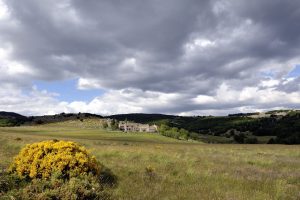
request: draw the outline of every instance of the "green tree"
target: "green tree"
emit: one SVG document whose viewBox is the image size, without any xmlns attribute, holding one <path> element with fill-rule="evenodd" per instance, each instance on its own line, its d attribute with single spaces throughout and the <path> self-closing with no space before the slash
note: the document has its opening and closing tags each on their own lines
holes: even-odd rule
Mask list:
<svg viewBox="0 0 300 200">
<path fill-rule="evenodd" d="M 102 126 L 104 129 L 108 128 L 108 124 L 105 120 L 102 124 Z"/>
<path fill-rule="evenodd" d="M 118 128 L 118 121 L 114 119 L 111 121 L 111 129 L 113 130 L 117 130 Z"/>
<path fill-rule="evenodd" d="M 161 133 L 163 135 L 166 131 L 170 129 L 170 127 L 169 127 L 165 124 L 161 124 L 158 129 L 159 133 Z"/>
<path fill-rule="evenodd" d="M 180 135 L 181 138 L 185 140 L 188 140 L 188 136 L 189 134 L 187 130 L 181 128 L 179 131 Z"/>
</svg>

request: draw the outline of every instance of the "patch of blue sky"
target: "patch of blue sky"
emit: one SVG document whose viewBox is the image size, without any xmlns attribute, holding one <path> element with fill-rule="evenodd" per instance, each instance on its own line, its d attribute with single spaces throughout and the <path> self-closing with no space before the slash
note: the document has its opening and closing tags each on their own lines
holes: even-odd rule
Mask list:
<svg viewBox="0 0 300 200">
<path fill-rule="evenodd" d="M 290 73 L 286 76 L 290 78 L 295 77 L 299 77 L 300 75 L 300 64 L 297 64 L 291 72 L 288 72 Z"/>
<path fill-rule="evenodd" d="M 297 64 L 285 77 L 288 78 L 295 78 L 300 76 L 300 64 Z M 273 71 L 269 70 L 270 71 L 264 71 L 260 73 L 261 76 L 267 78 L 274 78 L 276 73 L 277 72 Z"/>
<path fill-rule="evenodd" d="M 275 74 L 273 71 L 263 71 L 262 73 L 261 71 L 261 76 L 265 77 L 266 78 L 273 78 Z"/>
<path fill-rule="evenodd" d="M 105 90 L 97 89 L 81 90 L 77 88 L 77 85 L 78 79 L 68 79 L 70 80 L 54 81 L 33 81 L 33 83 L 37 88 L 39 90 L 45 90 L 51 93 L 55 93 L 59 94 L 56 98 L 61 101 L 71 102 L 74 101 L 83 101 L 88 102 L 95 98 L 95 97 L 103 95 L 105 92 Z"/>
</svg>

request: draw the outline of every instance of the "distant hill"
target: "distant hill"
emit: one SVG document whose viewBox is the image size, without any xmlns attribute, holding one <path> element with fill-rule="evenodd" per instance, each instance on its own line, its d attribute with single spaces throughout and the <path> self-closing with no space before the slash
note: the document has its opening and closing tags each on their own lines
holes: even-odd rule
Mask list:
<svg viewBox="0 0 300 200">
<path fill-rule="evenodd" d="M 62 122 L 70 120 L 81 120 L 93 118 L 97 118 L 101 119 L 104 118 L 100 115 L 93 114 L 87 113 L 63 113 L 52 115 L 36 116 L 32 116 L 28 117 L 12 112 L 7 112 L 1 111 L 0 114 L 0 127 L 7 126 L 18 126 L 23 124 L 27 125 L 44 124 L 58 122 Z"/>
<path fill-rule="evenodd" d="M 19 114 L 18 113 L 10 112 L 0 111 L 0 118 L 12 119 L 16 119 L 25 120 L 27 119 L 27 117 Z"/>
<path fill-rule="evenodd" d="M 115 119 L 119 121 L 126 121 L 124 120 L 133 121 L 139 123 L 148 123 L 152 124 L 154 123 L 159 124 L 166 121 L 171 120 L 177 117 L 177 116 L 172 115 L 156 114 L 135 113 L 130 113 L 132 114 L 122 114 L 107 116 L 107 118 Z"/>
<path fill-rule="evenodd" d="M 27 124 L 42 124 L 58 122 L 62 122 L 70 120 L 82 120 L 92 118 L 97 118 L 101 119 L 104 118 L 100 115 L 93 114 L 87 113 L 62 113 L 53 115 L 35 116 L 32 116 L 28 118 Z"/>
<path fill-rule="evenodd" d="M 10 112 L 0 111 L 0 127 L 3 126 L 17 126 L 22 124 L 26 122 L 28 119 L 27 117 L 13 112 Z"/>
</svg>

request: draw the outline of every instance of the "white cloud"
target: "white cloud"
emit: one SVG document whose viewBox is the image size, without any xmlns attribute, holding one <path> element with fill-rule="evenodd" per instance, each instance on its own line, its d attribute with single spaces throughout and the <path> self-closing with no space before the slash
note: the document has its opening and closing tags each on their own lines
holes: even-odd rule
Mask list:
<svg viewBox="0 0 300 200">
<path fill-rule="evenodd" d="M 79 78 L 77 85 L 77 88 L 81 90 L 94 89 L 98 89 L 102 88 L 102 87 L 98 81 L 99 80 L 91 79 Z"/>
<path fill-rule="evenodd" d="M 206 95 L 197 95 L 197 97 L 192 99 L 194 100 L 193 101 L 197 104 L 205 104 L 216 103 L 217 101 L 214 97 Z"/>
<path fill-rule="evenodd" d="M 278 80 L 272 79 L 268 79 L 270 80 L 263 80 L 260 84 L 260 86 L 265 87 L 272 87 L 276 86 L 280 84 L 280 81 Z"/>
<path fill-rule="evenodd" d="M 0 103 L 0 110 L 9 111 L 13 111 L 21 113 L 27 115 L 41 115 L 51 113 L 67 112 L 68 110 L 66 102 L 60 102 L 55 98 L 57 94 L 52 94 L 45 91 L 39 91 L 34 88 L 31 89 L 26 93 L 12 85 L 1 86 L 0 95 L 1 96 Z"/>
<path fill-rule="evenodd" d="M 191 51 L 192 51 L 198 48 L 206 48 L 211 47 L 215 45 L 215 42 L 208 39 L 201 38 L 197 38 L 195 39 L 191 42 L 186 44 L 186 48 Z"/>
<path fill-rule="evenodd" d="M 34 73 L 32 69 L 28 66 L 23 63 L 18 62 L 11 58 L 12 52 L 13 54 L 13 49 L 11 45 L 7 44 L 2 46 L 4 46 L 4 48 L 0 48 L 0 70 L 2 73 L 0 76 L 17 76 L 22 75 L 26 76 L 33 75 Z"/>
<path fill-rule="evenodd" d="M 8 8 L 7 5 L 2 1 L 4 0 L 0 0 L 0 20 L 6 20 L 10 17 L 10 13 Z"/>
<path fill-rule="evenodd" d="M 13 85 L 15 87 L 14 89 L 20 90 L 25 88 L 30 87 L 32 78 L 36 76 L 36 71 L 33 70 L 31 66 L 24 62 L 18 61 L 13 59 L 12 55 L 14 51 L 12 46 L 11 45 L 6 43 L 2 43 L 1 45 L 0 43 L 0 83 L 3 88 L 7 86 L 10 86 L 9 87 Z M 11 93 L 8 89 L 7 94 Z M 1 95 L 0 98 L 4 98 Z"/>
<path fill-rule="evenodd" d="M 0 90 L 0 110 L 13 111 L 28 115 L 38 115 L 51 114 L 65 112 L 84 112 L 95 113 L 103 115 L 107 115 L 125 113 L 162 113 L 182 115 L 227 115 L 228 113 L 247 112 L 253 112 L 262 111 L 279 108 L 286 108 L 290 105 L 300 105 L 300 94 L 296 92 L 290 93 L 286 93 L 281 91 L 277 91 L 271 88 L 245 88 L 241 90 L 235 90 L 225 85 L 221 85 L 216 94 L 212 96 L 206 95 L 188 96 L 177 93 L 165 93 L 139 90 L 130 88 L 119 90 L 111 90 L 100 96 L 95 98 L 89 102 L 80 101 L 66 102 L 58 101 L 56 93 L 50 93 L 44 90 L 40 91 L 33 87 L 28 93 L 24 93 L 13 86 L 6 86 Z"/>
</svg>

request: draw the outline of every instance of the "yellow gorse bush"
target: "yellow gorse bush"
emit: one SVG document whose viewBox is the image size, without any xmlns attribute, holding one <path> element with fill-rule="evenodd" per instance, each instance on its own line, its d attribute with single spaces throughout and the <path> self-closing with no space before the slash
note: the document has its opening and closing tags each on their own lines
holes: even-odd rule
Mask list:
<svg viewBox="0 0 300 200">
<path fill-rule="evenodd" d="M 15 173 L 24 178 L 28 177 L 31 178 L 49 178 L 52 174 L 57 172 L 61 173 L 63 177 L 68 178 L 77 176 L 81 174 L 86 174 L 91 173 L 96 175 L 100 173 L 100 166 L 97 162 L 94 156 L 90 155 L 86 148 L 74 142 L 66 141 L 45 141 L 37 143 L 30 144 L 25 146 L 15 158 L 13 163 L 10 165 L 9 170 L 11 173 Z"/>
</svg>

